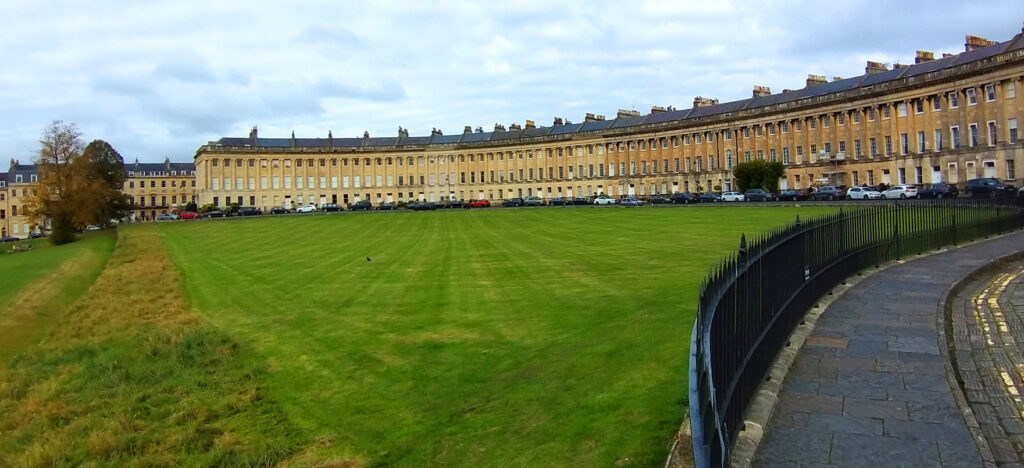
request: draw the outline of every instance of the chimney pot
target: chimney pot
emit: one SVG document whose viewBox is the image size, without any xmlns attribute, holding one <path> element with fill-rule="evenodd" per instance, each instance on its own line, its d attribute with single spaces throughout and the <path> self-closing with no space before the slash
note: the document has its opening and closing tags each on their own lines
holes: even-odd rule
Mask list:
<svg viewBox="0 0 1024 468">
<path fill-rule="evenodd" d="M 753 89 L 753 97 L 756 98 L 761 97 L 765 97 L 771 95 L 770 87 L 765 86 L 755 85 Z"/>
<path fill-rule="evenodd" d="M 823 75 L 819 75 L 809 74 L 806 80 L 806 87 L 810 87 L 827 83 L 827 79 Z"/>
<path fill-rule="evenodd" d="M 995 44 L 995 42 L 979 36 L 967 35 L 965 38 L 965 52 L 969 52 L 980 48 Z"/>
<path fill-rule="evenodd" d="M 881 62 L 867 61 L 865 72 L 866 74 L 870 75 L 884 72 L 888 70 L 887 64 Z"/>
<path fill-rule="evenodd" d="M 930 61 L 934 60 L 934 53 L 930 51 L 925 51 L 918 50 L 916 53 L 915 63 L 921 63 Z"/>
<path fill-rule="evenodd" d="M 472 133 L 472 127 L 468 125 L 464 127 L 464 133 Z"/>
<path fill-rule="evenodd" d="M 535 122 L 531 120 L 526 120 L 525 123 L 525 128 L 528 129 L 535 129 L 536 127 Z"/>
</svg>

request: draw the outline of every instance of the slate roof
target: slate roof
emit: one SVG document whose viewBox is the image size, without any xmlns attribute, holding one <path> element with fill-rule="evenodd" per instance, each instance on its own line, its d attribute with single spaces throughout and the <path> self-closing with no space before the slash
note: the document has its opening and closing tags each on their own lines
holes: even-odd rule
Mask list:
<svg viewBox="0 0 1024 468">
<path fill-rule="evenodd" d="M 1024 32 L 1006 41 L 948 57 L 892 69 L 880 73 L 868 74 L 829 82 L 796 90 L 688 109 L 670 111 L 598 121 L 506 131 L 394 138 L 333 138 L 333 148 L 382 147 L 408 145 L 462 144 L 495 141 L 510 141 L 558 135 L 568 135 L 612 129 L 627 129 L 632 127 L 719 116 L 735 112 L 761 108 L 863 88 L 910 77 L 918 76 L 974 62 L 986 60 L 1005 52 L 1024 49 Z M 269 148 L 292 146 L 292 139 L 264 138 L 257 139 L 226 137 L 209 143 L 210 146 L 233 147 L 255 146 Z M 327 147 L 327 139 L 311 139 L 295 139 L 297 147 Z"/>
</svg>

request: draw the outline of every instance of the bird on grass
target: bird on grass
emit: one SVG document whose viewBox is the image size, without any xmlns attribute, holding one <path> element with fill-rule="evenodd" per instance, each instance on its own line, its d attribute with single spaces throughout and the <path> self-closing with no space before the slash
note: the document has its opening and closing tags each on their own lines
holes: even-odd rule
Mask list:
<svg viewBox="0 0 1024 468">
<path fill-rule="evenodd" d="M 367 262 L 371 262 L 373 260 L 369 257 L 366 257 Z"/>
</svg>

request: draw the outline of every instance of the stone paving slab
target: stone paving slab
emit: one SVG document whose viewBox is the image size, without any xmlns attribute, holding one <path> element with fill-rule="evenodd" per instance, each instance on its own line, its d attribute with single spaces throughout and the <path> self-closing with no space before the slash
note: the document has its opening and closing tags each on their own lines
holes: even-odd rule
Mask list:
<svg viewBox="0 0 1024 468">
<path fill-rule="evenodd" d="M 1024 248 L 1024 231 L 908 261 L 876 273 L 857 283 L 827 307 L 799 351 L 782 384 L 777 403 L 751 464 L 758 467 L 791 466 L 869 467 L 912 466 L 983 466 L 983 460 L 953 393 L 940 347 L 940 307 L 953 285 L 983 265 Z M 984 386 L 989 375 L 976 372 L 974 397 L 985 397 L 988 408 L 977 419 L 1005 420 L 1006 405 L 994 405 Z M 970 351 L 956 353 L 956 357 L 975 358 L 966 370 L 991 365 L 992 359 Z M 981 333 L 953 336 L 957 343 L 977 343 L 985 340 Z M 1024 304 L 1024 286 L 1007 299 Z M 1001 425 L 998 431 L 1012 452 L 1013 442 Z M 996 458 L 1005 457 L 1006 446 L 991 449 Z M 1024 424 L 1013 428 L 1024 430 Z"/>
</svg>

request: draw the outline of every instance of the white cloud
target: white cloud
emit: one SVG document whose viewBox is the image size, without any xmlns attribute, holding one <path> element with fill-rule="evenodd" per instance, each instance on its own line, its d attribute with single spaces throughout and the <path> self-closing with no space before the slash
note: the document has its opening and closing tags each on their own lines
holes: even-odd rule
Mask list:
<svg viewBox="0 0 1024 468">
<path fill-rule="evenodd" d="M 755 83 L 780 89 L 801 87 L 808 72 L 840 77 L 862 74 L 865 60 L 912 62 L 916 49 L 958 53 L 965 33 L 1004 41 L 1019 32 L 1024 6 L 1007 0 L 996 0 L 981 8 L 960 2 L 878 4 L 864 1 L 813 2 L 661 1 L 618 2 L 525 0 L 517 2 L 442 1 L 438 2 L 179 2 L 155 4 L 133 2 L 65 0 L 54 2 L 16 2 L 5 7 L 6 26 L 0 34 L 0 110 L 0 138 L 10 156 L 29 160 L 37 149 L 39 132 L 53 119 L 76 122 L 88 139 L 105 138 L 128 159 L 188 161 L 199 145 L 222 136 L 245 136 L 250 125 L 259 124 L 263 136 L 326 136 L 328 128 L 337 137 L 395 134 L 400 125 L 421 136 L 437 126 L 449 134 L 459 133 L 464 125 L 490 127 L 530 119 L 547 126 L 555 115 L 579 122 L 586 111 L 613 116 L 619 107 L 647 111 L 650 104 L 687 108 L 697 94 L 727 101 L 746 98 Z"/>
</svg>

